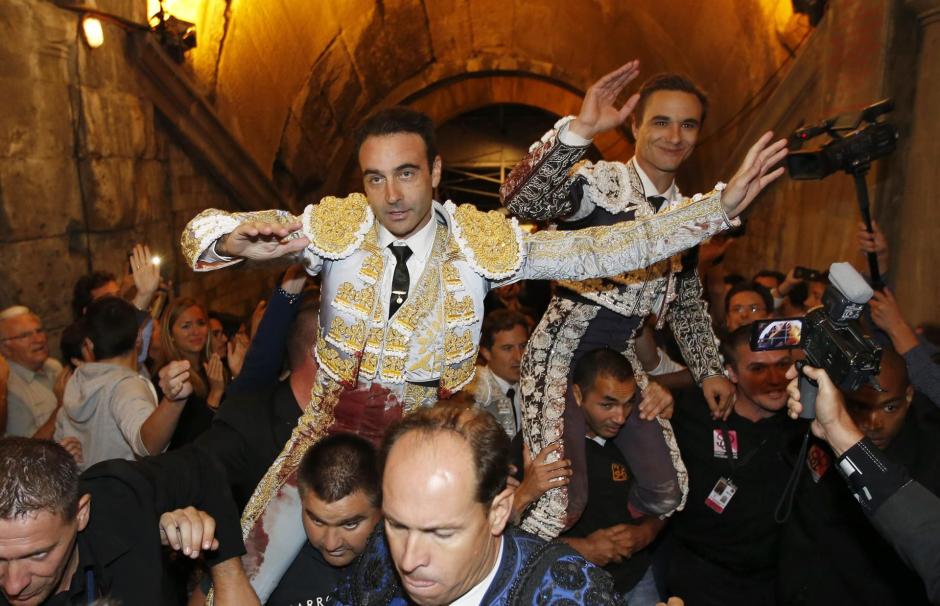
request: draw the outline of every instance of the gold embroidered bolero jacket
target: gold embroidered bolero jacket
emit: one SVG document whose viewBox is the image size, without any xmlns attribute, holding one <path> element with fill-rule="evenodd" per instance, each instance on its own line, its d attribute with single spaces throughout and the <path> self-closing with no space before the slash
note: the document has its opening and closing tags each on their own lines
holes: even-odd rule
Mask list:
<svg viewBox="0 0 940 606">
<path fill-rule="evenodd" d="M 470 205 L 433 204 L 439 225 L 430 257 L 410 296 L 389 322 L 384 316 L 380 279 L 384 271 L 384 258 L 378 246 L 374 215 L 362 193 L 342 198 L 328 197 L 306 208 L 299 221 L 310 244 L 302 256 L 310 274 L 321 273 L 321 335 L 315 351 L 322 370 L 335 380 L 348 385 L 372 381 L 393 385 L 439 379 L 442 398 L 460 389 L 473 377 L 483 311 L 483 299 L 490 288 L 525 279 L 582 279 L 614 275 L 653 264 L 691 247 L 714 234 L 732 226 L 721 208 L 720 191 L 684 202 L 671 211 L 635 221 L 565 232 L 549 231 L 526 234 L 515 221 L 495 211 L 482 212 Z M 189 266 L 197 271 L 207 271 L 239 262 L 214 255 L 214 241 L 244 222 L 269 221 L 287 223 L 299 220 L 284 211 L 232 213 L 210 208 L 191 220 L 182 234 L 181 247 Z"/>
<path fill-rule="evenodd" d="M 571 117 L 563 119 L 530 148 L 529 154 L 514 168 L 501 190 L 501 201 L 513 215 L 521 218 L 552 221 L 570 215 L 584 215 L 579 206 L 589 201 L 598 210 L 574 222 L 580 225 L 590 223 L 596 225 L 629 218 L 648 218 L 656 213 L 647 199 L 642 182 L 633 162 L 616 162 L 578 163 L 587 148 L 563 144 L 559 135 L 560 129 Z M 683 267 L 682 255 L 675 255 L 653 265 L 606 278 L 560 282 L 560 286 L 596 304 L 628 317 L 659 316 L 658 328 L 667 320 L 694 378 L 699 383 L 705 378 L 723 373 L 723 364 L 707 307 L 702 297 L 702 287 L 696 266 Z"/>
</svg>

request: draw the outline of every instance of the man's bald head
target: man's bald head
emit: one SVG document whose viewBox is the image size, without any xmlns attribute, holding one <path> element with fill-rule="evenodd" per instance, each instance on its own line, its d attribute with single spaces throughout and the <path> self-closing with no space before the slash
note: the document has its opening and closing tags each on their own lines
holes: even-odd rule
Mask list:
<svg viewBox="0 0 940 606">
<path fill-rule="evenodd" d="M 903 427 L 904 421 L 909 411 L 914 389 L 910 384 L 904 359 L 893 350 L 884 349 L 878 381 L 883 391 L 879 391 L 868 384 L 859 389 L 845 394 L 848 411 L 859 428 L 882 450 L 888 447 Z"/>
</svg>

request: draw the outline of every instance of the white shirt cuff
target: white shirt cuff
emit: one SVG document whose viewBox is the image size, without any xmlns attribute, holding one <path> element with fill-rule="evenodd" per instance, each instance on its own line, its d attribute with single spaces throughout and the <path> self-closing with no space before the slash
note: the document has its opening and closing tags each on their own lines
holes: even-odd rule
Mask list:
<svg viewBox="0 0 940 606">
<path fill-rule="evenodd" d="M 564 124 L 559 128 L 558 133 L 559 141 L 565 145 L 572 147 L 584 147 L 592 143 L 592 139 L 586 139 L 570 131 L 570 121 Z"/>
</svg>

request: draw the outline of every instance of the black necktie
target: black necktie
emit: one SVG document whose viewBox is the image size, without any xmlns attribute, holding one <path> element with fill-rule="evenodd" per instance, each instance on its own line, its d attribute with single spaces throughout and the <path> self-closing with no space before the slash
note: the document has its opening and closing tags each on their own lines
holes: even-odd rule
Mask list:
<svg viewBox="0 0 940 606">
<path fill-rule="evenodd" d="M 407 297 L 410 284 L 410 276 L 408 271 L 406 262 L 412 253 L 411 249 L 406 245 L 390 245 L 389 248 L 396 259 L 396 264 L 393 275 L 389 309 L 389 318 L 393 315 L 403 303 Z"/>
<path fill-rule="evenodd" d="M 650 196 L 646 199 L 650 202 L 653 207 L 655 212 L 658 212 L 662 207 L 666 201 L 666 198 L 662 196 Z"/>
<path fill-rule="evenodd" d="M 516 432 L 517 432 L 521 429 L 516 409 L 514 402 L 515 389 L 511 387 L 507 390 L 506 395 L 510 402 L 511 409 L 512 409 L 515 428 Z"/>
</svg>

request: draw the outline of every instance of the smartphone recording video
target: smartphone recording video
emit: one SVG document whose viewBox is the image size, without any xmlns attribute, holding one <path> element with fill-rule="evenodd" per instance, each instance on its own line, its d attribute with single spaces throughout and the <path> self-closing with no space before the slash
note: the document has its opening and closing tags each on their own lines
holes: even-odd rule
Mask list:
<svg viewBox="0 0 940 606">
<path fill-rule="evenodd" d="M 767 351 L 798 348 L 802 341 L 802 318 L 784 318 L 782 319 L 758 320 L 753 323 L 750 346 L 752 351 Z"/>
</svg>

